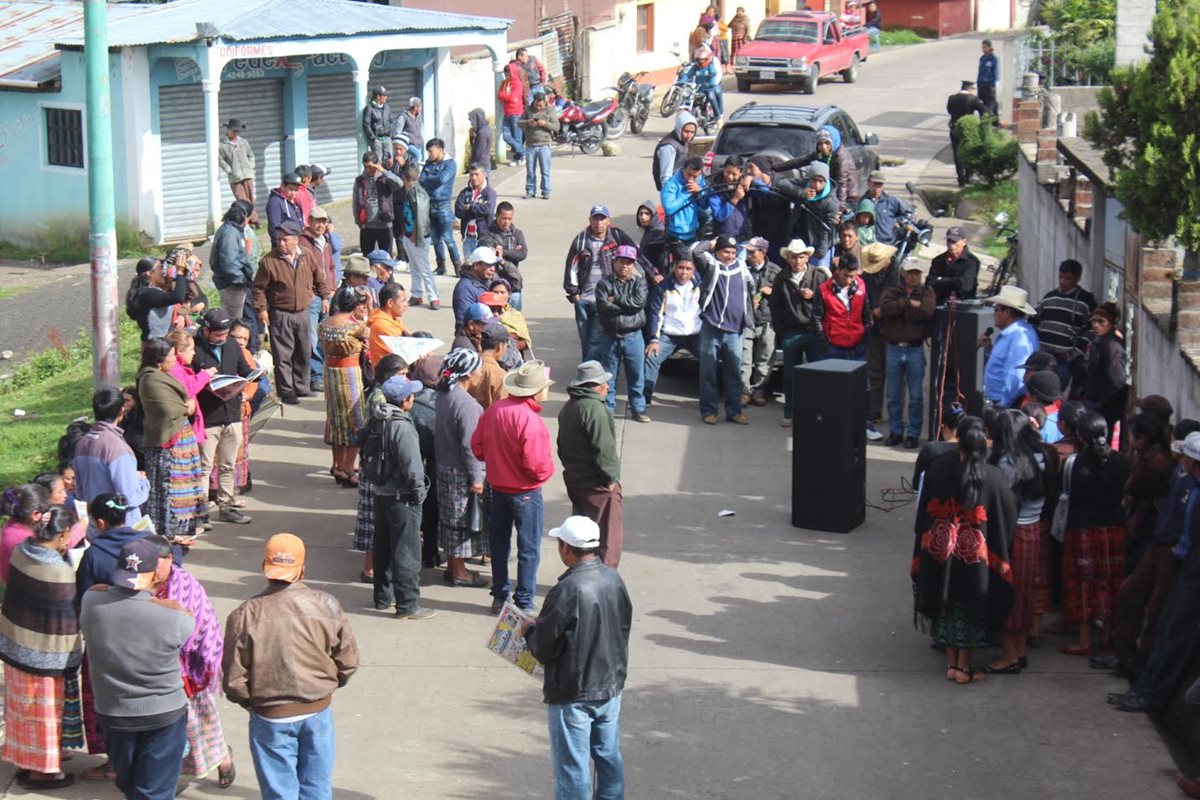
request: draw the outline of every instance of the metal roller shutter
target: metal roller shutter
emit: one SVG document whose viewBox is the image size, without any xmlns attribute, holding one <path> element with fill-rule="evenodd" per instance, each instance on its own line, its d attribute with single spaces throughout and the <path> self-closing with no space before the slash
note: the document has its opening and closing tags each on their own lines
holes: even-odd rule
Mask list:
<svg viewBox="0 0 1200 800">
<path fill-rule="evenodd" d="M 202 237 L 206 234 L 207 206 L 207 155 L 204 137 L 204 98 L 199 84 L 159 87 L 159 103 L 164 218 L 164 239 L 171 240 Z M 239 118 L 247 127 L 246 136 L 252 144 L 256 159 L 256 204 L 261 216 L 270 190 L 278 185 L 282 173 L 281 156 L 284 134 L 282 92 L 282 80 L 254 80 L 224 84 L 218 96 L 218 113 L 221 135 L 224 135 L 224 123 L 231 117 Z M 227 208 L 234 200 L 225 176 L 220 175 L 222 208 Z"/>
<path fill-rule="evenodd" d="M 388 90 L 388 102 L 394 117 L 406 109 L 409 98 L 419 95 L 419 69 L 399 69 L 393 70 L 379 69 L 372 65 L 370 75 L 370 89 L 381 84 Z"/>
<path fill-rule="evenodd" d="M 323 74 L 308 77 L 308 118 L 310 163 L 320 163 L 332 172 L 326 179 L 326 186 L 318 190 L 317 201 L 321 203 L 350 198 L 354 179 L 359 171 L 360 156 L 357 136 L 361 110 L 355 108 L 355 88 L 352 73 Z"/>
</svg>

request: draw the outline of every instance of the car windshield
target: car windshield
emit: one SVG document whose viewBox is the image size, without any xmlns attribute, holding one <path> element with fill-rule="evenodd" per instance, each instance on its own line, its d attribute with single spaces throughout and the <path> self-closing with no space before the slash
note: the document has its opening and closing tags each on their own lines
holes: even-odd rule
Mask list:
<svg viewBox="0 0 1200 800">
<path fill-rule="evenodd" d="M 816 22 L 769 19 L 762 22 L 757 32 L 755 39 L 761 41 L 804 43 L 818 43 L 818 26 Z"/>
<path fill-rule="evenodd" d="M 765 151 L 782 151 L 794 157 L 812 152 L 815 148 L 816 132 L 790 126 L 754 124 L 746 125 L 727 124 L 722 130 L 719 142 L 715 148 L 715 152 L 722 155 L 740 154 L 746 157 Z"/>
</svg>

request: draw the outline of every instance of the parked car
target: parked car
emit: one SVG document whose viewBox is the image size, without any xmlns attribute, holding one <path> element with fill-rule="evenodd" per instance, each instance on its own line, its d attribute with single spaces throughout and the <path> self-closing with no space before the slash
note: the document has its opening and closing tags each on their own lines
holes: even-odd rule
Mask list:
<svg viewBox="0 0 1200 800">
<path fill-rule="evenodd" d="M 861 195 L 865 193 L 868 174 L 878 168 L 878 157 L 873 148 L 879 141 L 874 133 L 863 134 L 849 113 L 834 104 L 817 107 L 772 105 L 750 102 L 732 113 L 718 134 L 710 149 L 703 157 L 707 173 L 719 171 L 728 156 L 736 154 L 746 158 L 759 154 L 768 154 L 783 160 L 799 157 L 815 151 L 817 132 L 825 125 L 835 128 L 841 136 L 842 147 L 849 148 L 859 172 L 859 185 L 855 193 Z"/>
<path fill-rule="evenodd" d="M 867 58 L 869 40 L 865 28 L 843 29 L 837 16 L 829 12 L 785 12 L 763 20 L 753 40 L 743 45 L 733 61 L 738 92 L 749 92 L 755 83 L 795 84 L 806 94 L 815 93 L 819 77 L 840 74 L 847 83 L 854 83 L 859 77 L 860 66 Z"/>
</svg>

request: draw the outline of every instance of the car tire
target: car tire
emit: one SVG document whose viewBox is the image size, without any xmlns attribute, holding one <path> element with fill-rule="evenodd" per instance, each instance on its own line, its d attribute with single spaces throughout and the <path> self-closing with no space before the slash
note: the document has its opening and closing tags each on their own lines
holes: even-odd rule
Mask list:
<svg viewBox="0 0 1200 800">
<path fill-rule="evenodd" d="M 815 94 L 820 74 L 820 68 L 818 64 L 813 64 L 807 77 L 803 79 L 800 85 L 802 93 L 811 95 Z"/>
<path fill-rule="evenodd" d="M 856 52 L 852 57 L 851 66 L 841 72 L 841 76 L 846 83 L 852 84 L 858 81 L 860 69 L 860 60 L 859 56 Z"/>
<path fill-rule="evenodd" d="M 752 88 L 752 83 L 747 79 L 739 77 L 735 79 L 738 93 L 750 93 Z"/>
</svg>

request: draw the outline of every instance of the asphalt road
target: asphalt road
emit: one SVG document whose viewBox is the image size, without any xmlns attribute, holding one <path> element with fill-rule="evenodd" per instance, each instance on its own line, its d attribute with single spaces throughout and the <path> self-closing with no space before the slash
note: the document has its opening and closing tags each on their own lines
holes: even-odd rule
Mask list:
<svg viewBox="0 0 1200 800">
<path fill-rule="evenodd" d="M 636 608 L 622 722 L 629 798 L 848 799 L 1172 798 L 1172 762 L 1147 719 L 1107 708 L 1103 696 L 1121 683 L 1055 651 L 1056 638 L 1031 653 L 1031 670 L 961 687 L 944 680 L 943 659 L 913 627 L 908 567 L 912 544 L 912 506 L 886 513 L 872 507 L 863 526 L 847 536 L 793 529 L 789 524 L 791 439 L 778 425 L 780 405 L 751 409 L 749 427 L 699 424 L 693 384 L 685 373 L 663 378 L 649 425 L 620 425 L 627 532 L 621 569 Z M 335 798 L 551 798 L 544 711 L 538 684 L 483 649 L 492 624 L 485 590 L 444 587 L 434 572 L 426 572 L 423 602 L 440 614 L 426 623 L 403 622 L 370 610 L 370 588 L 353 582 L 362 561 L 350 548 L 356 498 L 330 481 L 321 400 L 309 400 L 261 432 L 251 448 L 256 491 L 247 498 L 254 523 L 244 527 L 219 525 L 188 560 L 223 615 L 260 588 L 261 543 L 274 531 L 291 530 L 308 541 L 308 581 L 337 595 L 351 616 L 364 665 L 334 701 L 338 738 Z M 537 348 L 559 381 L 543 413 L 552 430 L 579 353 L 572 317 L 559 288 L 563 254 L 594 202 L 608 203 L 619 225 L 631 227 L 635 206 L 649 194 L 649 154 L 670 123 L 656 116 L 644 138 L 623 138 L 620 157 L 561 155 L 555 158 L 553 200 L 522 200 L 523 179 L 510 169 L 495 174 L 499 194 L 517 205 L 516 221 L 530 239 L 525 306 Z M 909 162 L 894 172 L 899 180 L 920 175 L 944 144 L 943 99 L 974 66 L 977 44 L 959 39 L 873 56 L 857 85 L 822 84 L 816 99 L 843 105 L 882 139 L 881 150 L 905 149 Z M 223 703 L 223 720 L 241 770 L 236 787 L 222 793 L 211 780 L 188 785 L 185 797 L 257 797 L 247 752 L 245 712 Z M 873 503 L 911 471 L 912 453 L 871 446 L 868 452 L 868 496 Z M 411 326 L 450 335 L 451 315 L 419 308 L 409 311 Z M 559 476 L 546 484 L 547 526 L 569 513 Z M 561 573 L 552 544 L 543 544 L 539 597 Z M 86 785 L 55 796 L 115 798 L 111 786 Z M 68 766 L 73 772 L 92 762 L 84 756 Z M 788 94 L 783 102 L 808 103 L 811 98 Z"/>
</svg>

